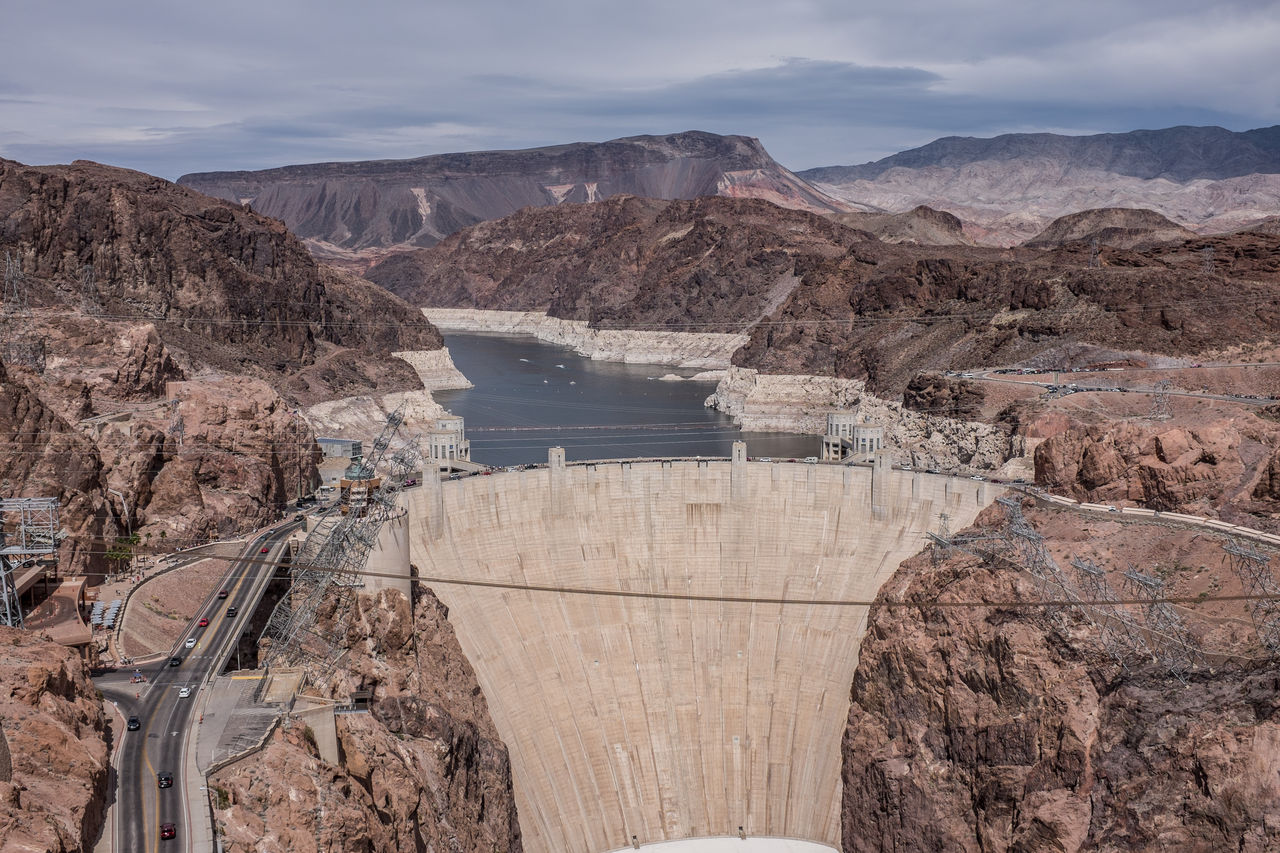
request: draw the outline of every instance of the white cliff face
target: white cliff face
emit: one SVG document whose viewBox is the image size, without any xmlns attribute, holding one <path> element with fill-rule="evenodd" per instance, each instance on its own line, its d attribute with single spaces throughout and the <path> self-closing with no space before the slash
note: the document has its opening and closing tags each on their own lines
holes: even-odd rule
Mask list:
<svg viewBox="0 0 1280 853">
<path fill-rule="evenodd" d="M 863 381 L 822 376 L 761 374 L 754 369 L 730 367 L 705 405 L 729 414 L 745 431 L 777 431 L 817 434 L 825 433 L 827 413 L 833 409 L 856 409 L 869 420 L 884 427 L 884 439 L 898 461 L 919 467 L 946 470 L 961 468 L 989 471 L 1003 468 L 1011 476 L 1020 476 L 1030 451 L 1021 438 L 1009 436 L 1004 430 L 989 424 L 920 414 L 903 408 L 901 403 L 884 400 L 867 392 Z"/>
<path fill-rule="evenodd" d="M 593 329 L 585 322 L 548 317 L 545 313 L 457 309 L 426 308 L 422 313 L 441 331 L 464 331 L 530 335 L 546 342 L 571 347 L 579 354 L 597 360 L 662 365 L 688 368 L 723 369 L 728 367 L 733 353 L 748 341 L 746 334 L 699 333 L 660 331 Z"/>
<path fill-rule="evenodd" d="M 420 351 L 399 351 L 391 354 L 408 363 L 417 373 L 427 391 L 466 389 L 475 387 L 456 367 L 446 346 L 436 350 Z"/>
<path fill-rule="evenodd" d="M 380 397 L 365 395 L 322 402 L 303 410 L 303 415 L 317 435 L 350 438 L 369 438 L 378 434 L 386 424 L 387 416 L 403 404 L 405 424 L 411 429 L 421 430 L 430 428 L 438 418 L 447 414 L 446 410 L 433 400 L 429 391 L 394 392 Z"/>
</svg>

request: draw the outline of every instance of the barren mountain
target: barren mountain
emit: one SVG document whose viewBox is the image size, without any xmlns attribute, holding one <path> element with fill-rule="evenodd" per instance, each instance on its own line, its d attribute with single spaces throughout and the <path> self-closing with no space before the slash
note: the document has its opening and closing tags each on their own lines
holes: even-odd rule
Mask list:
<svg viewBox="0 0 1280 853">
<path fill-rule="evenodd" d="M 16 452 L 4 465 L 4 496 L 56 496 L 70 537 L 63 543 L 62 570 L 102 571 L 104 545 L 132 530 L 144 536 L 207 537 L 253 528 L 277 517 L 284 504 L 313 482 L 318 454 L 311 431 L 297 411 L 298 404 L 353 394 L 421 388 L 416 372 L 390 352 L 439 349 L 440 334 L 410 307 L 374 285 L 319 265 L 278 221 L 139 173 L 87 163 L 37 168 L 0 160 L 0 250 L 10 262 L 6 276 L 20 296 L 5 304 L 6 333 L 0 405 L 11 415 L 0 427 Z"/>
<path fill-rule="evenodd" d="M 389 258 L 370 270 L 367 276 L 417 306 L 458 306 L 514 310 L 547 310 L 554 316 L 625 328 L 638 324 L 690 324 L 698 331 L 733 331 L 771 313 L 796 286 L 796 257 L 840 257 L 854 244 L 875 239 L 814 215 L 751 199 L 704 198 L 671 202 L 625 196 L 590 205 L 568 204 L 552 209 L 526 209 L 506 218 L 468 228 L 432 248 Z"/>
<path fill-rule="evenodd" d="M 923 245 L 969 245 L 973 243 L 965 234 L 961 220 L 951 214 L 924 206 L 920 206 L 906 212 L 896 214 L 860 212 L 829 214 L 830 218 L 850 227 L 870 232 L 885 242 L 894 243 L 913 243 Z"/>
<path fill-rule="evenodd" d="M 321 256 L 367 264 L 390 251 L 430 246 L 462 227 L 508 215 L 522 207 L 598 201 L 623 193 L 666 199 L 687 199 L 711 195 L 764 198 L 784 206 L 819 212 L 846 210 L 845 205 L 818 192 L 775 162 L 756 139 L 691 131 L 672 135 L 627 137 L 602 143 L 579 143 L 534 149 L 436 155 L 412 159 L 302 165 L 252 172 L 213 172 L 184 175 L 178 183 L 217 197 L 251 204 L 256 211 L 281 219 Z"/>
<path fill-rule="evenodd" d="M 589 321 L 595 327 L 747 332 L 751 340 L 733 356 L 735 364 L 771 373 L 816 374 L 866 380 L 874 392 L 896 398 L 917 372 L 1000 364 L 1107 360 L 1116 349 L 1183 356 L 1269 338 L 1278 324 L 1275 286 L 1280 280 L 1280 238 L 1252 233 L 1163 245 L 1142 251 L 1102 248 L 1097 269 L 1090 268 L 1089 246 L 1077 243 L 1050 251 L 894 245 L 816 216 L 756 201 L 707 198 L 687 203 L 618 198 L 606 203 L 526 211 L 464 231 L 432 248 L 385 261 L 368 275 L 418 306 L 544 310 L 556 317 Z M 1205 271 L 1202 249 L 1215 247 L 1215 271 Z"/>
<path fill-rule="evenodd" d="M 1056 219 L 1043 231 L 1023 245 L 1032 248 L 1050 248 L 1074 241 L 1097 242 L 1102 245 L 1125 249 L 1141 248 L 1159 243 L 1183 242 L 1194 237 L 1193 233 L 1154 211 L 1128 208 L 1106 208 L 1075 213 Z"/>
<path fill-rule="evenodd" d="M 1185 127 L 1074 137 L 1051 134 L 1010 134 L 988 139 L 949 137 L 865 165 L 816 168 L 798 174 L 825 192 L 845 201 L 898 212 L 923 204 L 953 213 L 966 222 L 968 233 L 982 243 L 1012 245 L 1032 237 L 1055 218 L 1083 210 L 1108 207 L 1150 208 L 1203 234 L 1227 231 L 1273 214 L 1280 205 L 1280 126 L 1237 133 L 1216 127 Z"/>
</svg>

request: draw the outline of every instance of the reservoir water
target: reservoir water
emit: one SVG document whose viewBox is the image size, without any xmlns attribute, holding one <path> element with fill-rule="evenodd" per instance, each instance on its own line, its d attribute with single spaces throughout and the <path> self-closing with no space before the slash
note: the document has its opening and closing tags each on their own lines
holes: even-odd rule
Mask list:
<svg viewBox="0 0 1280 853">
<path fill-rule="evenodd" d="M 746 440 L 749 455 L 799 459 L 820 452 L 820 436 L 740 431 L 725 414 L 703 407 L 704 399 L 715 390 L 715 382 L 661 380 L 667 374 L 690 376 L 698 371 L 651 365 L 624 364 L 589 360 L 568 349 L 525 336 L 448 333 L 444 339 L 456 366 L 475 385 L 473 389 L 433 393 L 436 401 L 465 420 L 473 461 L 498 466 L 546 461 L 549 446 L 564 446 L 568 460 L 674 456 L 728 457 L 733 440 Z"/>
</svg>

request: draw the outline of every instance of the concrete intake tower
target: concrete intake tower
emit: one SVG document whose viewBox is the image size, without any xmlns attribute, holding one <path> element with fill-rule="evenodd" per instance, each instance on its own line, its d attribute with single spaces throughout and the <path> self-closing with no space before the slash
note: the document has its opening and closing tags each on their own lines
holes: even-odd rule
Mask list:
<svg viewBox="0 0 1280 853">
<path fill-rule="evenodd" d="M 429 475 L 422 488 L 406 491 L 411 559 L 448 609 L 462 648 L 474 667 L 499 733 L 509 748 L 524 848 L 531 853 L 598 853 L 681 839 L 743 836 L 799 839 L 840 846 L 841 743 L 867 607 L 812 602 L 870 600 L 902 560 L 924 548 L 926 534 L 946 512 L 953 530 L 967 525 L 1001 490 L 988 482 L 891 470 L 885 453 L 874 468 L 747 461 L 739 445 L 734 460 L 566 464 L 554 454 L 549 468 L 440 482 Z M 541 587 L 619 591 L 629 596 L 439 583 L 441 578 Z"/>
</svg>

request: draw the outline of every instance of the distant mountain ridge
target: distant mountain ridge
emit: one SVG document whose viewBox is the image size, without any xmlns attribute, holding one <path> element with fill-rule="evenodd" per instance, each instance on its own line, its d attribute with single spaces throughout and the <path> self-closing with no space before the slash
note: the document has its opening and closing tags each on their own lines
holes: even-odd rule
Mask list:
<svg viewBox="0 0 1280 853">
<path fill-rule="evenodd" d="M 1280 125 L 1237 133 L 1218 127 L 1182 127 L 1074 137 L 1054 134 L 1009 134 L 987 139 L 948 137 L 871 163 L 810 169 L 797 174 L 821 190 L 850 204 L 899 214 L 922 204 L 951 213 L 963 219 L 967 236 L 982 244 L 1010 246 L 1032 238 L 1058 217 L 1086 210 L 1108 208 L 1141 208 L 1153 210 L 1198 233 L 1223 233 L 1243 228 L 1280 210 Z"/>
<path fill-rule="evenodd" d="M 410 159 L 300 165 L 252 172 L 214 172 L 190 174 L 178 179 L 181 185 L 218 197 L 252 205 L 255 211 L 281 219 L 321 256 L 369 262 L 390 251 L 426 247 L 468 225 L 505 216 L 521 208 L 595 201 L 622 194 L 673 200 L 713 195 L 762 198 L 787 207 L 822 213 L 848 210 L 848 206 L 819 192 L 774 161 L 755 138 L 692 131 L 662 136 L 635 136 L 598 143 L 576 143 L 534 149 L 447 154 Z"/>
<path fill-rule="evenodd" d="M 851 166 L 827 166 L 796 173 L 805 180 L 821 183 L 842 183 L 858 179 L 873 180 L 893 168 L 955 167 L 982 161 L 1004 161 L 1035 157 L 1067 162 L 1078 168 L 1091 168 L 1146 180 L 1161 178 L 1182 183 L 1196 179 L 1220 180 L 1252 174 L 1280 174 L 1280 125 L 1235 133 L 1220 127 L 1181 126 L 1163 129 L 1076 136 L 1047 133 L 1017 133 L 985 138 L 951 136 L 869 163 Z"/>
</svg>

